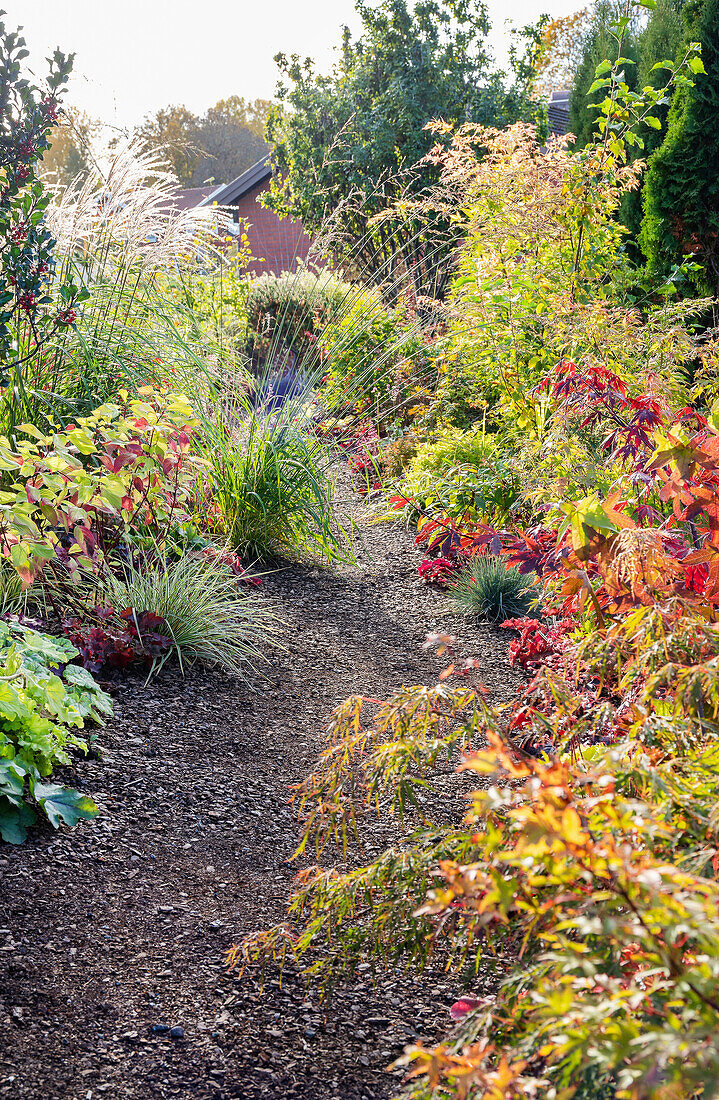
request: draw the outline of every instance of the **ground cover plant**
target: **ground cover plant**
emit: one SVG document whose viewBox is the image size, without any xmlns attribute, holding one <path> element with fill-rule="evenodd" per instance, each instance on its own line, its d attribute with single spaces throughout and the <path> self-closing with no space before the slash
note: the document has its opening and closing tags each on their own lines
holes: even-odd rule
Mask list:
<svg viewBox="0 0 719 1100">
<path fill-rule="evenodd" d="M 51 637 L 28 625 L 17 622 L 0 622 L 0 831 L 0 835 L 5 842 L 19 843 L 24 840 L 29 826 L 35 822 L 39 812 L 56 828 L 61 823 L 72 825 L 82 818 L 91 818 L 99 812 L 92 799 L 65 785 L 50 780 L 55 766 L 71 763 L 71 751 L 87 752 L 88 744 L 79 734 L 87 722 L 102 723 L 104 718 L 112 713 L 112 701 L 85 669 L 74 663 L 79 651 L 66 639 Z"/>
</svg>

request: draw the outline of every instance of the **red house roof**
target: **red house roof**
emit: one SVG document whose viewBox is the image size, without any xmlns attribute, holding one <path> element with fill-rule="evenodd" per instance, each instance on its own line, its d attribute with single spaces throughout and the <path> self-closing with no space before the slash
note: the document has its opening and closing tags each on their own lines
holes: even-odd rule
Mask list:
<svg viewBox="0 0 719 1100">
<path fill-rule="evenodd" d="M 173 197 L 173 204 L 176 209 L 181 210 L 188 210 L 204 204 L 204 200 L 216 190 L 215 186 L 200 187 L 183 189 L 178 190 Z"/>
</svg>

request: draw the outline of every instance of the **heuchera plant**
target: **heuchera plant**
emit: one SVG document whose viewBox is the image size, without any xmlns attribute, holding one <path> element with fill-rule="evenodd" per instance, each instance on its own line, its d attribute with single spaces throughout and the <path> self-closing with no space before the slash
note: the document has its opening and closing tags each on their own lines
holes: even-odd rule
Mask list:
<svg viewBox="0 0 719 1100">
<path fill-rule="evenodd" d="M 552 658 L 566 650 L 569 644 L 568 636 L 577 628 L 577 622 L 572 618 L 566 617 L 551 623 L 543 623 L 539 619 L 526 618 L 508 619 L 501 623 L 502 628 L 517 630 L 520 636 L 513 640 L 509 648 L 510 662 L 513 666 L 517 664 L 526 670 L 534 670 L 549 663 Z"/>
<path fill-rule="evenodd" d="M 79 652 L 67 639 L 50 637 L 25 625 L 0 621 L 0 835 L 5 842 L 20 843 L 25 839 L 27 829 L 36 819 L 39 811 L 55 828 L 61 823 L 72 825 L 82 818 L 95 817 L 98 811 L 93 800 L 69 787 L 49 781 L 54 766 L 70 763 L 69 749 L 87 750 L 87 744 L 78 734 L 88 720 L 102 723 L 103 718 L 112 713 L 112 702 L 86 670 L 73 663 Z"/>
<path fill-rule="evenodd" d="M 126 608 L 117 615 L 113 607 L 96 607 L 88 611 L 86 620 L 72 620 L 63 624 L 64 633 L 77 649 L 79 661 L 86 670 L 95 673 L 106 669 L 121 670 L 135 664 L 149 665 L 165 657 L 170 651 L 174 643 L 163 618 L 149 611 L 136 612 L 133 608 Z"/>
</svg>

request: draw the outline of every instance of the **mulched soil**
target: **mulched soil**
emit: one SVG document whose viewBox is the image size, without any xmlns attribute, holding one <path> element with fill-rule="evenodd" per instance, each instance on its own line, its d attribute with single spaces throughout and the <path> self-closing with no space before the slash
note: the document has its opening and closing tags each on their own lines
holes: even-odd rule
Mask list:
<svg viewBox="0 0 719 1100">
<path fill-rule="evenodd" d="M 263 590 L 276 598 L 288 626 L 285 650 L 272 658 L 270 679 L 256 691 L 216 673 L 192 669 L 185 678 L 167 668 L 150 687 L 134 677 L 112 686 L 116 716 L 98 735 L 99 754 L 79 763 L 68 778 L 97 799 L 101 816 L 70 831 L 36 830 L 24 847 L 0 849 L 0 1097 L 27 1100 L 173 1097 L 380 1100 L 396 1093 L 398 1078 L 385 1068 L 411 1040 L 435 1041 L 447 1031 L 457 984 L 440 973 L 415 980 L 399 970 L 355 982 L 322 1004 L 295 980 L 270 981 L 261 994 L 256 980 L 227 974 L 222 953 L 245 934 L 280 921 L 297 865 L 288 863 L 299 836 L 286 789 L 309 772 L 323 743 L 323 725 L 333 706 L 353 693 L 384 697 L 403 684 L 432 683 L 447 660 L 420 648 L 429 630 L 460 635 L 459 656 L 477 656 L 491 698 L 505 697 L 518 681 L 507 665 L 507 635 L 490 627 L 470 627 L 446 614 L 446 596 L 417 579 L 418 552 L 409 533 L 399 526 L 369 526 L 357 515 L 359 565 L 332 570 L 294 565 L 266 577 Z M 367 821 L 365 857 L 385 846 L 386 828 Z M 489 972 L 474 989 L 492 986 Z"/>
</svg>

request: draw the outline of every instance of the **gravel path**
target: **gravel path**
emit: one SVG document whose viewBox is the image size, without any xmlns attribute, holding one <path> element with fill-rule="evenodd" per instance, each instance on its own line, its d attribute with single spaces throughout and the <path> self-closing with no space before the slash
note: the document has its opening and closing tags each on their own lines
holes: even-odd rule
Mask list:
<svg viewBox="0 0 719 1100">
<path fill-rule="evenodd" d="M 265 579 L 264 590 L 277 598 L 288 625 L 287 650 L 273 658 L 270 680 L 260 695 L 221 675 L 192 670 L 185 679 L 168 669 L 148 688 L 134 678 L 112 686 L 117 715 L 98 736 L 99 756 L 78 763 L 72 778 L 98 801 L 101 817 L 70 832 L 36 831 L 25 847 L 0 849 L 0 1097 L 21 1100 L 78 1100 L 170 1097 L 323 1100 L 386 1100 L 395 1090 L 385 1066 L 415 1037 L 434 1040 L 446 1030 L 457 987 L 440 976 L 415 983 L 403 973 L 388 973 L 378 985 L 359 981 L 323 1005 L 297 985 L 270 983 L 262 996 L 253 982 L 225 974 L 223 951 L 244 934 L 280 920 L 296 866 L 286 864 L 297 842 L 297 827 L 287 801 L 287 786 L 304 778 L 322 745 L 322 725 L 333 706 L 353 692 L 383 697 L 404 683 L 431 683 L 446 661 L 420 649 L 428 630 L 461 634 L 461 654 L 480 658 L 482 678 L 494 698 L 506 695 L 517 682 L 506 661 L 507 638 L 498 630 L 468 627 L 446 615 L 444 595 L 418 581 L 416 569 L 421 556 L 402 527 L 368 526 L 357 514 L 359 565 L 334 570 L 292 566 Z"/>
</svg>

